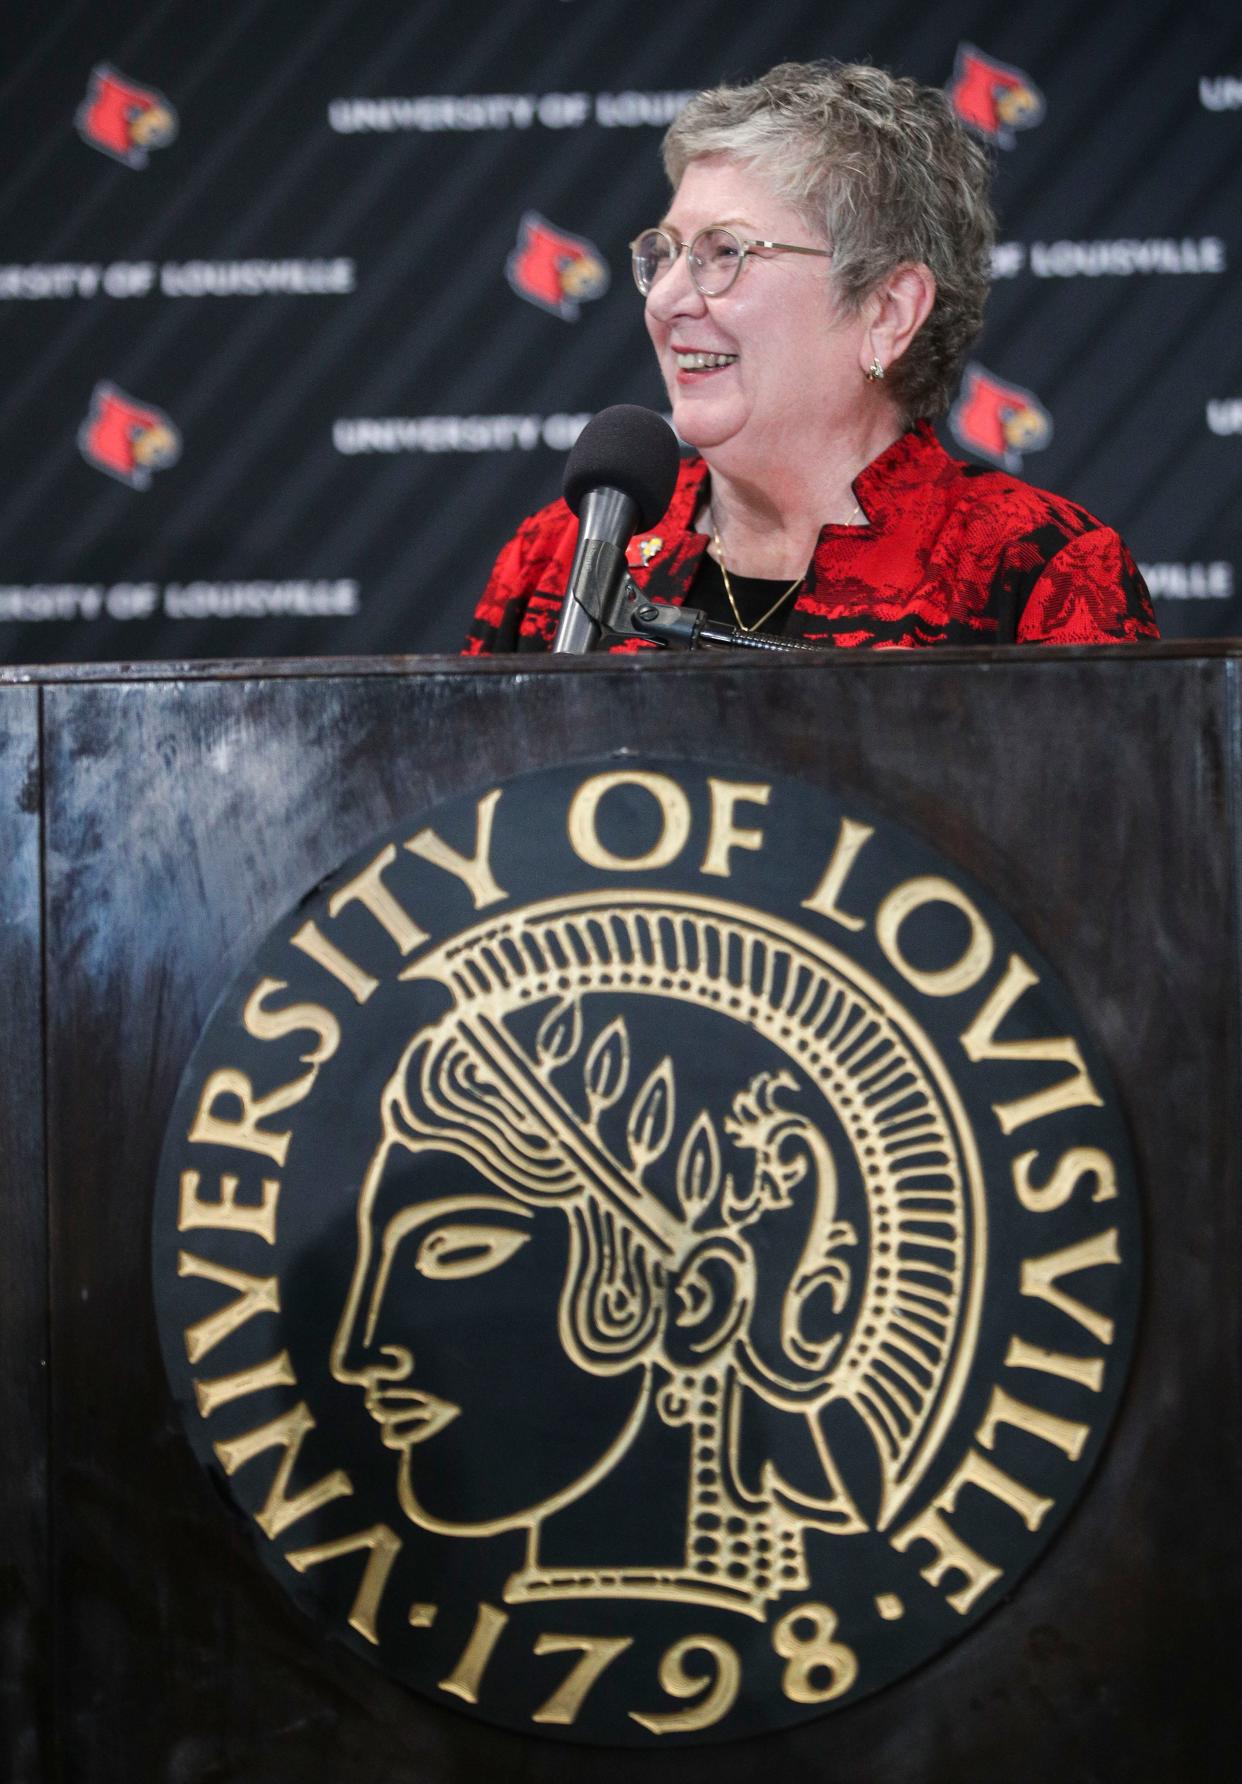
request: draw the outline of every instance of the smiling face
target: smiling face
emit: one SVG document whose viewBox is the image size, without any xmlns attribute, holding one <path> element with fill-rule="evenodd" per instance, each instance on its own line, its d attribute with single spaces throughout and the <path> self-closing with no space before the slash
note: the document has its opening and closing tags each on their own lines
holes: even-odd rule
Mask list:
<svg viewBox="0 0 1242 1784">
<path fill-rule="evenodd" d="M 680 436 L 721 467 L 742 475 L 751 464 L 777 463 L 846 427 L 865 412 L 866 324 L 862 317 L 846 313 L 835 301 L 829 259 L 752 251 L 733 286 L 721 296 L 705 298 L 694 288 L 683 252 L 646 297 L 646 324 L 658 357 Z M 689 163 L 663 224 L 682 243 L 709 224 L 725 224 L 743 238 L 764 238 L 817 249 L 828 246 L 792 204 L 777 198 L 766 177 L 726 157 L 709 155 Z M 699 355 L 723 356 L 727 362 L 699 368 Z"/>
</svg>

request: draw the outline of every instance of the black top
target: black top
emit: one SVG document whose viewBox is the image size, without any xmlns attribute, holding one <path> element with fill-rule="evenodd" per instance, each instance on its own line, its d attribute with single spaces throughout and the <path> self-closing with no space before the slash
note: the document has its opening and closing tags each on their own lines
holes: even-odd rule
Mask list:
<svg viewBox="0 0 1242 1784">
<path fill-rule="evenodd" d="M 708 552 L 704 552 L 697 572 L 690 586 L 686 599 L 688 605 L 702 611 L 710 619 L 733 626 L 738 623 L 729 604 L 720 565 Z M 746 628 L 751 628 L 790 587 L 790 579 L 773 580 L 739 575 L 730 571 L 730 582 L 739 613 Z M 796 588 L 779 607 L 767 623 L 756 628 L 760 635 L 778 636 L 783 634 L 798 597 Z"/>
</svg>

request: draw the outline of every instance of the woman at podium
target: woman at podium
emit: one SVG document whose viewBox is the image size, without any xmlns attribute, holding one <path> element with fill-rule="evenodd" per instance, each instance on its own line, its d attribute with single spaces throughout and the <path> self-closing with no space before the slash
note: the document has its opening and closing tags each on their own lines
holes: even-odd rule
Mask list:
<svg viewBox="0 0 1242 1784">
<path fill-rule="evenodd" d="M 663 220 L 634 237 L 631 261 L 678 433 L 694 455 L 683 461 L 665 517 L 630 543 L 629 574 L 650 600 L 691 605 L 738 629 L 849 649 L 1021 641 L 1074 644 L 1151 639 L 1158 636 L 1147 589 L 1120 535 L 1071 501 L 947 455 L 930 426 L 957 393 L 991 431 L 997 461 L 1042 442 L 1050 423 L 1033 398 L 988 391 L 965 357 L 981 326 L 994 232 L 988 157 L 962 126 L 944 93 L 869 66 L 785 63 L 748 86 L 709 89 L 692 100 L 669 128 L 662 150 L 674 197 Z M 470 654 L 548 649 L 555 633 L 577 537 L 577 521 L 561 500 L 528 519 L 501 552 L 471 629 Z"/>
</svg>

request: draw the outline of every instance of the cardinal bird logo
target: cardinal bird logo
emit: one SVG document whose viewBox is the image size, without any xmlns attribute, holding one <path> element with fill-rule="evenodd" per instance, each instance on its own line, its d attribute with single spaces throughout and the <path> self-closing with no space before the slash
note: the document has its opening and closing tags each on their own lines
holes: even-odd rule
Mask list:
<svg viewBox="0 0 1242 1784">
<path fill-rule="evenodd" d="M 95 386 L 88 415 L 78 433 L 78 445 L 87 463 L 139 491 L 149 487 L 153 472 L 169 467 L 179 456 L 182 442 L 178 429 L 161 409 L 135 400 L 109 381 Z"/>
<path fill-rule="evenodd" d="M 1052 418 L 1040 400 L 1031 391 L 1000 379 L 982 367 L 973 363 L 967 366 L 959 399 L 949 415 L 949 425 L 956 440 L 969 451 L 1015 473 L 1021 470 L 1023 454 L 1045 448 L 1053 436 Z"/>
<path fill-rule="evenodd" d="M 1016 131 L 1032 128 L 1042 120 L 1046 109 L 1045 97 L 1023 70 L 996 60 L 964 41 L 959 46 L 953 75 L 948 88 L 949 97 L 961 119 L 974 131 L 1003 148 L 1011 148 L 1016 144 Z"/>
<path fill-rule="evenodd" d="M 166 97 L 152 88 L 139 85 L 108 64 L 97 65 L 92 71 L 86 97 L 76 112 L 75 125 L 85 142 L 136 170 L 147 166 L 150 150 L 165 147 L 175 139 L 178 128 L 177 114 Z"/>
<path fill-rule="evenodd" d="M 535 211 L 527 211 L 520 221 L 517 243 L 507 258 L 505 270 L 510 287 L 519 296 L 565 321 L 577 321 L 582 303 L 600 298 L 611 283 L 608 265 L 599 249 L 589 239 L 564 232 Z"/>
</svg>

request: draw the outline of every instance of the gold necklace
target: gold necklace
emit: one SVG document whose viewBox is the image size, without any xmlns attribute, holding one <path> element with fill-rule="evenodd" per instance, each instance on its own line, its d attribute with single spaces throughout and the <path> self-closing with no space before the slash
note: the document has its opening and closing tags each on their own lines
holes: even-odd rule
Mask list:
<svg viewBox="0 0 1242 1784">
<path fill-rule="evenodd" d="M 718 531 L 712 518 L 712 536 L 729 606 L 738 629 L 749 636 L 760 631 L 805 580 L 805 571 L 781 594 L 763 616 L 749 626 L 743 621 L 735 599 Z M 853 512 L 845 524 L 852 524 L 855 513 L 866 522 L 860 504 L 856 499 Z"/>
</svg>

